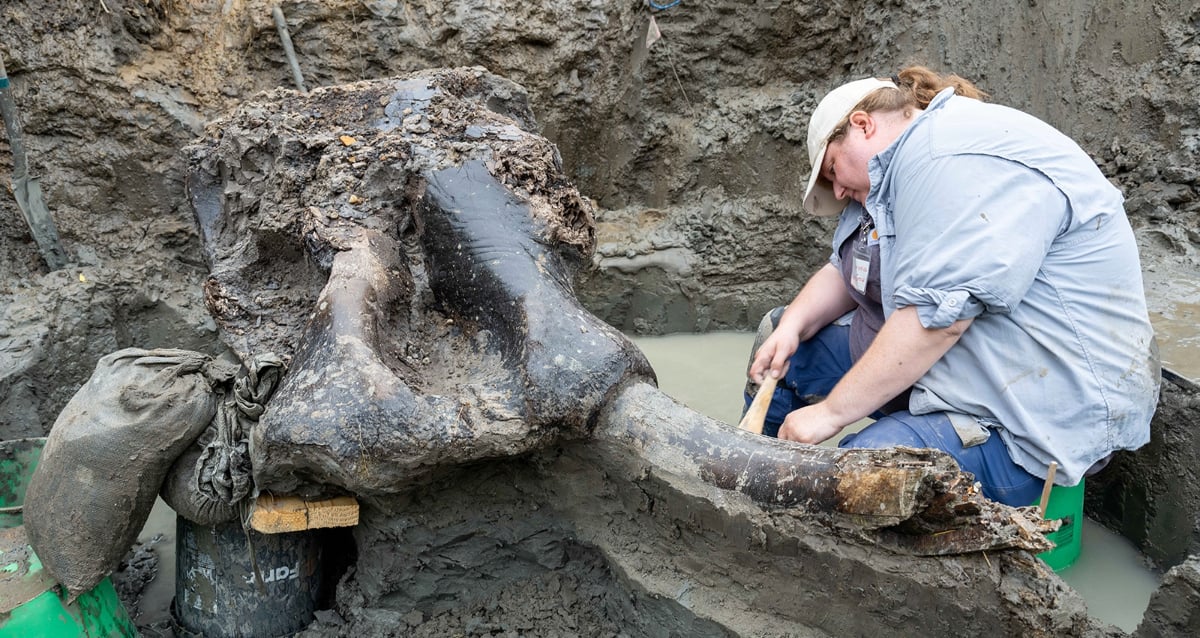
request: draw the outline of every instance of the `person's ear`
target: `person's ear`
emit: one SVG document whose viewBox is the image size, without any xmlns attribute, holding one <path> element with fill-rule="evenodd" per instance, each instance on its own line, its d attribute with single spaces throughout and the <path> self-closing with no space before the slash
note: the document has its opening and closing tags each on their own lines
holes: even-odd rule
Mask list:
<svg viewBox="0 0 1200 638">
<path fill-rule="evenodd" d="M 876 124 L 873 117 L 866 111 L 859 110 L 852 113 L 849 117 L 849 123 L 851 127 L 863 129 L 864 137 L 870 137 L 875 132 Z"/>
</svg>

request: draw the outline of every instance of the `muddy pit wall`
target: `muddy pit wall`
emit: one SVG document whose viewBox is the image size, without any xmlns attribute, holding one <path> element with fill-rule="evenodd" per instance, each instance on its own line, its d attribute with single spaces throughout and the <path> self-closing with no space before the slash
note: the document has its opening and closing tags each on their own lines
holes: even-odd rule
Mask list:
<svg viewBox="0 0 1200 638">
<path fill-rule="evenodd" d="M 199 131 L 205 118 L 186 89 L 147 70 L 141 76 L 129 65 L 136 57 L 152 55 L 162 36 L 161 3 L 119 2 L 114 13 L 106 14 L 99 2 L 78 1 L 45 3 L 9 2 L 0 6 L 0 20 L 6 27 L 1 48 L 22 121 L 31 174 L 39 179 L 73 267 L 47 274 L 13 198 L 0 198 L 0 404 L 0 430 L 5 437 L 45 435 L 64 404 L 87 378 L 99 357 L 128 345 L 217 350 L 216 327 L 204 310 L 197 285 L 207 271 L 198 254 L 194 225 L 182 195 L 177 149 Z M 0 142 L 0 173 L 9 174 L 11 158 L 6 141 Z"/>
<path fill-rule="evenodd" d="M 1197 426 L 1200 413 L 1200 390 L 1193 384 L 1180 385 L 1166 381 L 1152 426 L 1150 443 L 1137 451 L 1118 455 L 1110 467 L 1088 481 L 1085 506 L 1089 515 L 1132 541 L 1154 563 L 1164 568 L 1175 566 L 1200 553 L 1200 448 L 1197 438 Z"/>
<path fill-rule="evenodd" d="M 806 115 L 824 92 L 849 78 L 886 75 L 911 62 L 953 71 L 978 82 L 998 102 L 1026 110 L 1075 137 L 1122 190 L 1146 260 L 1152 309 L 1163 311 L 1184 291 L 1173 279 L 1198 280 L 1197 235 L 1200 144 L 1200 46 L 1196 38 L 1200 10 L 1188 3 L 1127 3 L 1114 0 L 1066 5 L 1009 0 L 997 3 L 820 3 L 820 7 L 761 2 L 738 10 L 726 2 L 682 7 L 656 14 L 664 39 L 650 49 L 609 118 L 595 119 L 596 129 L 552 134 L 585 192 L 597 196 L 602 206 L 597 267 L 581 284 L 583 299 L 603 317 L 623 329 L 650 334 L 753 326 L 760 311 L 790 298 L 805 278 L 828 257 L 828 230 L 798 213 L 800 181 L 809 173 L 803 143 Z M 629 157 L 629 162 L 605 162 L 605 157 Z M 596 144 L 572 144 L 572 140 L 601 140 Z M 746 28 L 757 29 L 753 38 L 743 37 Z M 638 295 L 615 294 L 627 290 L 644 291 Z"/>
</svg>

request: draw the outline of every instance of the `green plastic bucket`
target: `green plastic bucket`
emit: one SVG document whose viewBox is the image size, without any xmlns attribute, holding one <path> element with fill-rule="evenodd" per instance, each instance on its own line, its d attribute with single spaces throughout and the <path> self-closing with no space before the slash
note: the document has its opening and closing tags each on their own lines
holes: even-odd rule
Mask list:
<svg viewBox="0 0 1200 638">
<path fill-rule="evenodd" d="M 1078 485 L 1069 487 L 1056 485 L 1052 487 L 1046 508 L 1045 519 L 1050 520 L 1059 519 L 1063 522 L 1059 529 L 1046 535 L 1057 547 L 1037 556 L 1056 572 L 1060 571 L 1072 565 L 1078 558 L 1081 552 L 1081 535 L 1083 523 L 1083 506 L 1085 487 L 1083 479 Z"/>
<path fill-rule="evenodd" d="M 40 560 L 29 545 L 22 522 L 21 512 L 26 488 L 39 460 L 45 438 L 0 441 L 0 638 L 122 638 L 139 636 L 110 581 L 107 577 L 95 587 L 68 604 L 63 590 L 44 569 Z"/>
</svg>

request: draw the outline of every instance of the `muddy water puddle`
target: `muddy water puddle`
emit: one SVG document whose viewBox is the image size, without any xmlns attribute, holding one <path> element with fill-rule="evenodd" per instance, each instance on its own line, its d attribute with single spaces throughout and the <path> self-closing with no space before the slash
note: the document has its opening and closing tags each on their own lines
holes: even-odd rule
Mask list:
<svg viewBox="0 0 1200 638">
<path fill-rule="evenodd" d="M 753 333 L 719 332 L 699 335 L 690 334 L 632 338 L 654 367 L 661 389 L 681 403 L 706 416 L 734 425 L 740 420 L 747 359 L 754 337 Z M 1084 597 L 1093 617 L 1129 632 L 1137 628 L 1160 577 L 1145 565 L 1139 552 L 1124 538 L 1089 520 L 1084 521 L 1080 559 L 1074 564 L 1058 574 Z"/>
<path fill-rule="evenodd" d="M 1159 344 L 1163 366 L 1193 381 L 1200 381 L 1200 303 L 1177 302 L 1160 311 L 1151 311 L 1151 317 Z"/>
<path fill-rule="evenodd" d="M 1150 317 L 1155 329 L 1163 366 L 1192 381 L 1200 381 L 1200 282 L 1193 277 L 1180 275 L 1178 269 L 1164 266 L 1146 271 L 1146 291 Z"/>
</svg>

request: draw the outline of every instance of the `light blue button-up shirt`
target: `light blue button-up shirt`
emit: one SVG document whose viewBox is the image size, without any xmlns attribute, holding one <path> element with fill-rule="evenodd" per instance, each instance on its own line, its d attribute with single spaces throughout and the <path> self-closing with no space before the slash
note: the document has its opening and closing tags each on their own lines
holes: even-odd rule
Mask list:
<svg viewBox="0 0 1200 638">
<path fill-rule="evenodd" d="M 915 385 L 910 400 L 911 413 L 958 412 L 993 422 L 1016 463 L 1035 475 L 1045 475 L 1050 461 L 1058 461 L 1057 484 L 1075 485 L 1092 465 L 1115 450 L 1137 448 L 1149 441 L 1149 424 L 1157 402 L 1160 371 L 1145 303 L 1138 252 L 1119 192 L 1075 142 L 1042 121 L 1014 109 L 957 96 L 948 88 L 888 147 L 869 162 L 871 189 L 866 204 L 880 234 L 881 287 L 886 316 L 900 307 L 915 306 L 925 328 L 942 328 L 967 317 L 975 320 L 962 337 Z M 860 206 L 850 205 L 843 214 L 834 245 L 848 228 L 856 228 Z"/>
</svg>

